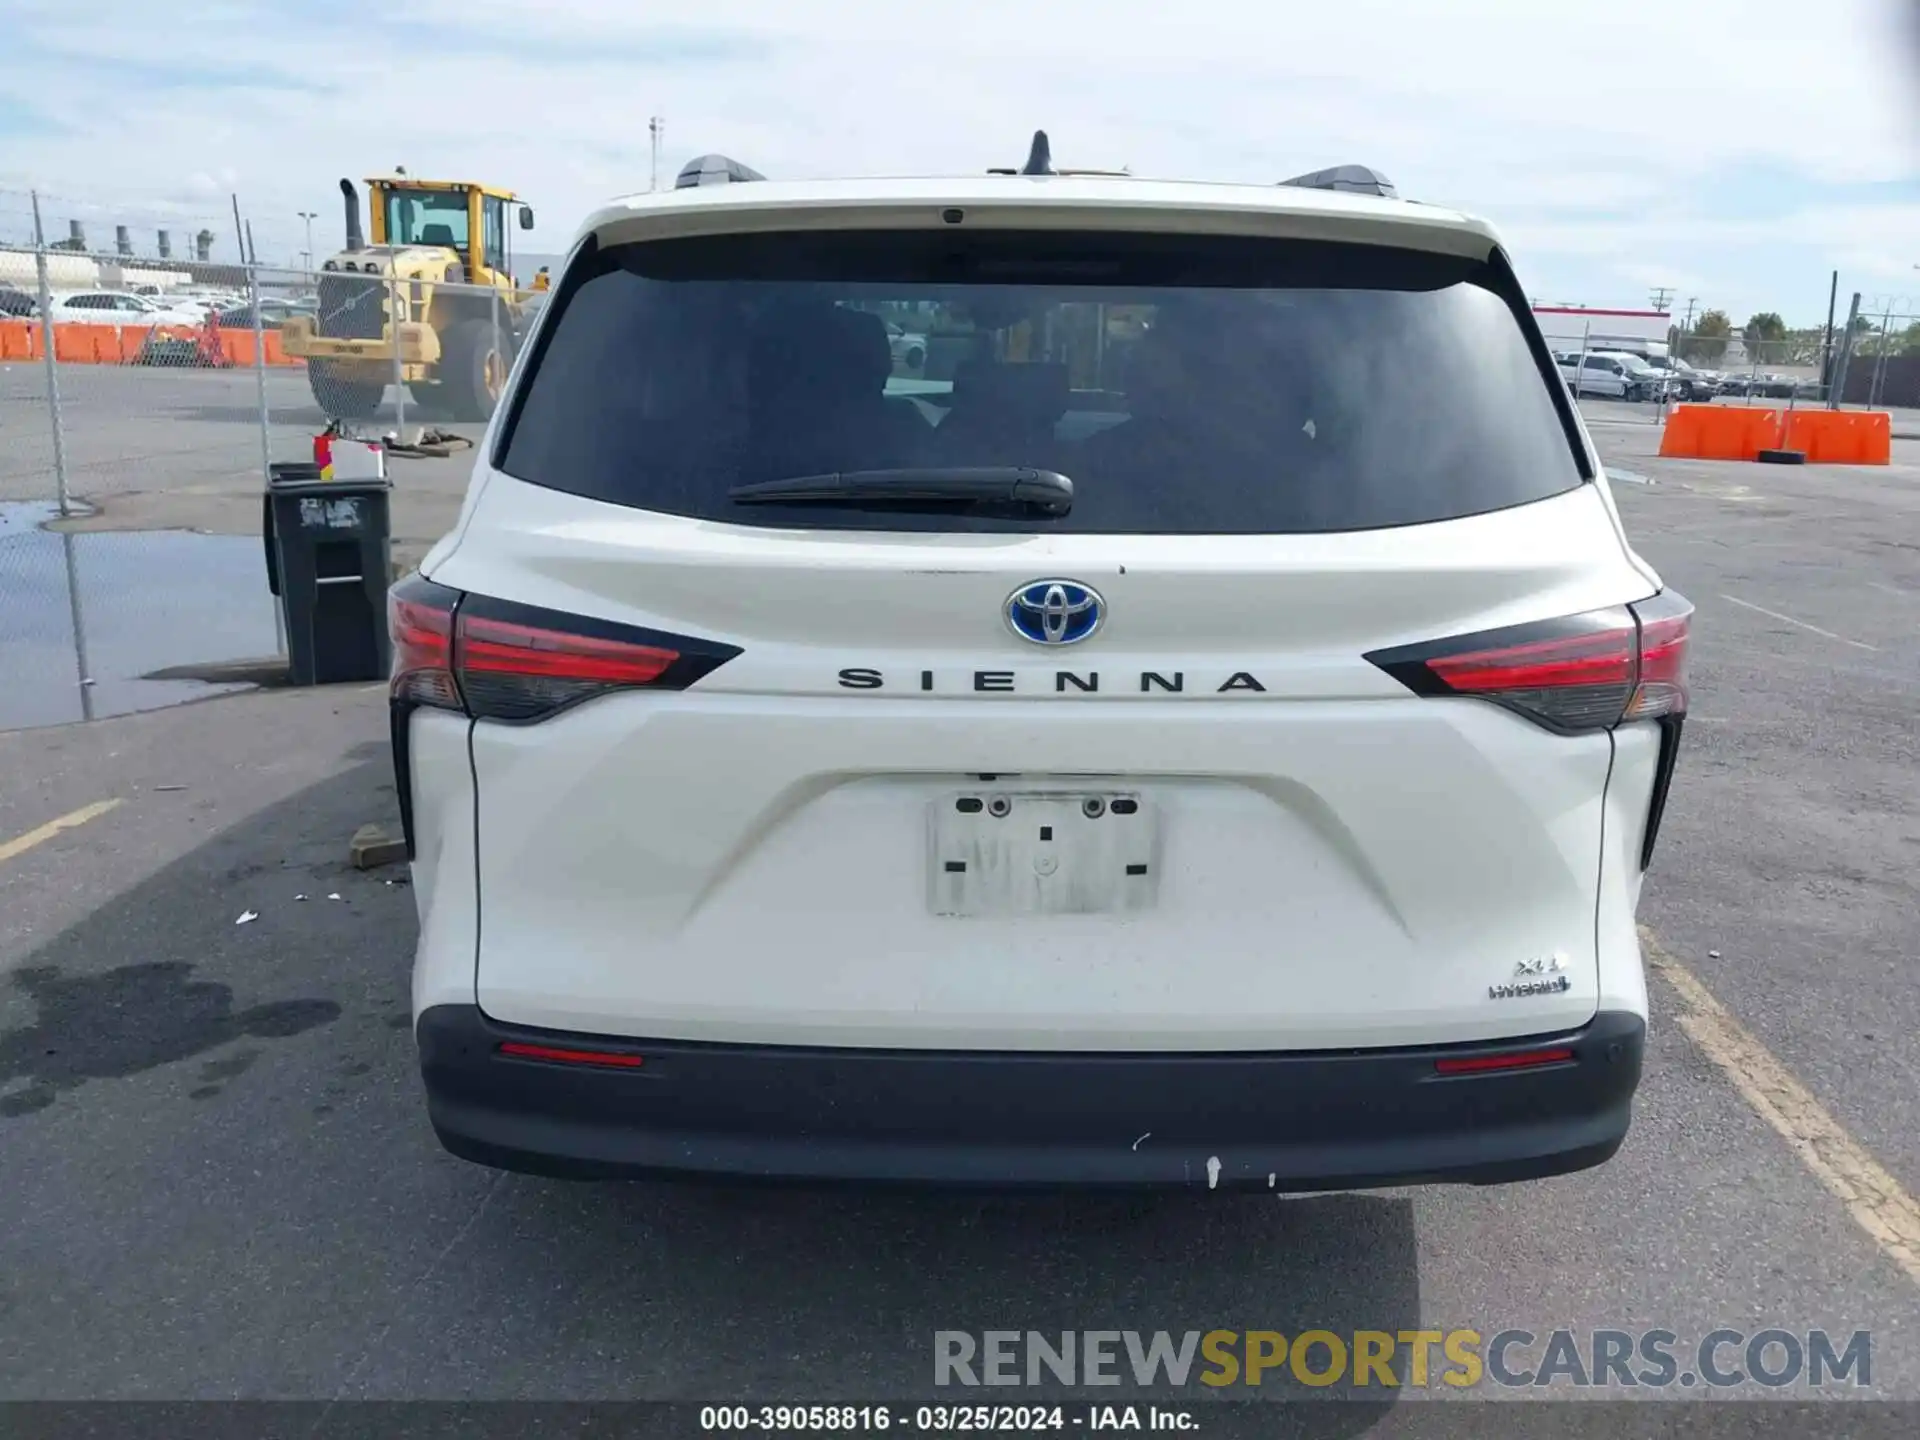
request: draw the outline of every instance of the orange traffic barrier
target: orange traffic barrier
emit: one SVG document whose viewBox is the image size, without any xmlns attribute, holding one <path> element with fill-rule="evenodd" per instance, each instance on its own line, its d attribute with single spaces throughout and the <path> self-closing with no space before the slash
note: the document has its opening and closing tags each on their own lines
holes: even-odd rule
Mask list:
<svg viewBox="0 0 1920 1440">
<path fill-rule="evenodd" d="M 87 324 L 55 324 L 54 329 L 55 360 L 64 364 L 118 363 L 118 327 Z"/>
<path fill-rule="evenodd" d="M 1807 463 L 1885 465 L 1890 463 L 1890 414 L 1886 412 L 1854 412 L 1815 409 L 1790 411 L 1786 418 L 1784 448 L 1805 452 Z"/>
<path fill-rule="evenodd" d="M 81 323 L 55 323 L 54 330 L 55 357 L 59 363 L 73 365 L 108 364 L 138 365 L 149 340 L 199 340 L 202 332 L 191 326 L 106 325 Z M 0 318 L 0 362 L 40 359 L 42 328 L 36 320 Z M 235 367 L 249 368 L 255 364 L 255 341 L 252 329 L 233 327 L 219 329 L 221 349 Z M 266 365 L 297 369 L 304 361 L 286 354 L 278 330 L 264 331 Z"/>
<path fill-rule="evenodd" d="M 40 355 L 38 339 L 40 327 L 37 322 L 20 319 L 2 319 L 0 323 L 0 361 L 12 361 L 38 359 Z"/>
<path fill-rule="evenodd" d="M 254 332 L 249 328 L 237 327 L 221 329 L 221 342 L 225 355 L 236 367 L 249 368 L 254 367 L 256 354 Z M 278 330 L 267 329 L 262 332 L 264 363 L 269 366 L 286 366 L 301 363 L 285 356 Z"/>
<path fill-rule="evenodd" d="M 1729 460 L 1754 460 L 1760 450 L 1780 448 L 1785 412 L 1769 408 L 1684 404 L 1674 407 L 1664 427 L 1659 453 L 1662 457 Z"/>
<path fill-rule="evenodd" d="M 121 326 L 119 330 L 119 342 L 116 356 L 118 363 L 129 364 L 137 363 L 142 349 L 152 331 L 148 326 Z"/>
</svg>

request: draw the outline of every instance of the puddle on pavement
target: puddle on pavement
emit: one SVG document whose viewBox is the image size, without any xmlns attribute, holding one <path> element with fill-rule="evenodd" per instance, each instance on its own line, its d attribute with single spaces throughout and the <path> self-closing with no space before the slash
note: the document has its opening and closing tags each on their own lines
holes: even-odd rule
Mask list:
<svg viewBox="0 0 1920 1440">
<path fill-rule="evenodd" d="M 67 976 L 48 966 L 19 970 L 12 978 L 11 987 L 36 1001 L 39 1016 L 32 1025 L 0 1033 L 0 1120 L 32 1114 L 53 1105 L 60 1095 L 95 1079 L 123 1078 L 196 1056 L 239 1039 L 285 1039 L 338 1019 L 341 1007 L 324 999 L 291 999 L 235 1011 L 229 985 L 194 979 L 188 963 L 135 963 L 95 976 Z M 245 1072 L 259 1056 L 259 1047 L 246 1047 L 202 1064 L 191 1098 L 204 1100 L 218 1093 L 219 1084 Z"/>
<path fill-rule="evenodd" d="M 55 724 L 159 708 L 247 686 L 138 678 L 159 670 L 272 655 L 278 647 L 272 602 L 267 590 L 263 546 L 257 538 L 160 531 L 59 534 L 42 528 L 59 513 L 53 504 L 0 502 L 0 676 L 0 730 Z M 93 682 L 82 695 L 82 670 Z"/>
</svg>

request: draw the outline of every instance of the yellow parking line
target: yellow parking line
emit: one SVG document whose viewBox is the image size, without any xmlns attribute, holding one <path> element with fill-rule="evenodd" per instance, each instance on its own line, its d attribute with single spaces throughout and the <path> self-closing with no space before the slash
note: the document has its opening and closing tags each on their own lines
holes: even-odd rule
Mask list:
<svg viewBox="0 0 1920 1440">
<path fill-rule="evenodd" d="M 0 843 L 0 863 L 16 858 L 62 832 L 82 825 L 118 807 L 123 802 L 117 798 L 92 803 L 48 822 L 11 840 Z"/>
<path fill-rule="evenodd" d="M 1784 1138 L 1803 1166 L 1845 1205 L 1854 1220 L 1910 1278 L 1920 1283 L 1920 1203 L 1829 1113 L 1803 1084 L 1725 1009 L 1697 978 L 1669 952 L 1645 926 L 1639 930 L 1651 968 L 1671 986 L 1680 1000 L 1679 1024 L 1701 1052 L 1722 1069 L 1753 1110 Z"/>
</svg>

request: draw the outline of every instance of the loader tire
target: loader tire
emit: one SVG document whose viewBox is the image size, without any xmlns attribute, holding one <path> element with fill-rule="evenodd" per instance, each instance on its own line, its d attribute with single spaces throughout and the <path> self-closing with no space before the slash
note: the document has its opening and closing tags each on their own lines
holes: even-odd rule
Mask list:
<svg viewBox="0 0 1920 1440">
<path fill-rule="evenodd" d="M 490 419 L 504 385 L 508 367 L 507 358 L 494 328 L 487 320 L 475 318 L 456 323 L 443 338 L 439 389 L 451 418 L 481 422 Z"/>
<path fill-rule="evenodd" d="M 308 363 L 309 384 L 316 402 L 324 414 L 332 418 L 356 420 L 371 418 L 377 412 L 385 390 L 385 385 L 343 380 L 335 377 L 325 361 L 313 360 Z"/>
<path fill-rule="evenodd" d="M 449 420 L 458 418 L 457 407 L 449 396 L 443 383 L 414 382 L 407 387 L 412 400 L 409 414 L 423 420 Z"/>
</svg>

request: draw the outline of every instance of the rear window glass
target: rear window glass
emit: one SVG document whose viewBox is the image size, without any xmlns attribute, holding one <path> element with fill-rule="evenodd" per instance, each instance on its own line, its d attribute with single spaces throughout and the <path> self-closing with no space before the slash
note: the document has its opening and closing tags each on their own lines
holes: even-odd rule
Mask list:
<svg viewBox="0 0 1920 1440">
<path fill-rule="evenodd" d="M 1398 526 L 1482 513 L 1559 494 L 1583 480 L 1553 374 L 1488 264 L 1379 247 L 1186 236 L 928 231 L 761 235 L 636 244 L 580 253 L 559 287 L 516 396 L 496 462 L 516 478 L 616 504 L 743 525 L 996 532 L 1304 533 Z M 798 475 L 964 466 L 1022 466 L 1061 472 L 1074 482 L 1072 510 L 1059 516 L 948 503 L 746 504 L 728 497 L 733 486 Z"/>
</svg>

